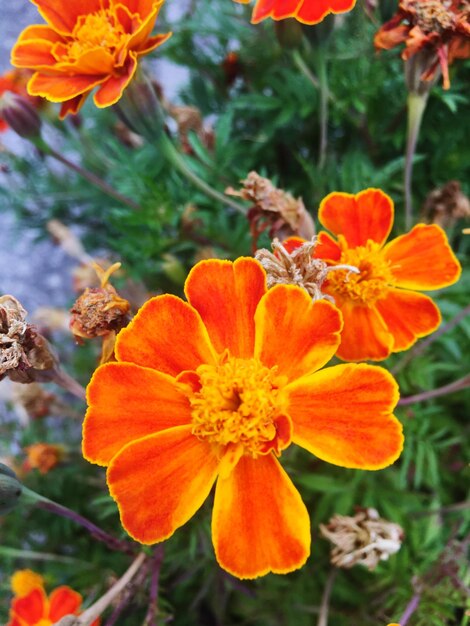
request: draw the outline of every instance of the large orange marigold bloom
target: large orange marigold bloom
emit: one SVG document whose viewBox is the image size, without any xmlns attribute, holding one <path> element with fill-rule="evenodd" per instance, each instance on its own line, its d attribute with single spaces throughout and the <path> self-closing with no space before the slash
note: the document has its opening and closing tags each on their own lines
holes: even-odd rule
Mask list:
<svg viewBox="0 0 470 626">
<path fill-rule="evenodd" d="M 106 107 L 116 103 L 136 72 L 138 58 L 150 52 L 167 40 L 172 33 L 150 36 L 164 0 L 31 0 L 49 25 L 28 26 L 21 34 L 12 51 L 11 63 L 17 67 L 30 68 L 35 72 L 28 84 L 29 94 L 46 97 L 50 101 L 62 103 L 60 118 L 70 113 L 76 113 L 92 90 L 98 88 L 94 96 L 94 102 L 99 107 Z"/>
<path fill-rule="evenodd" d="M 67 586 L 57 587 L 48 597 L 41 583 L 27 589 L 28 585 L 34 574 L 29 570 L 24 570 L 17 573 L 17 585 L 20 578 L 27 578 L 20 586 L 25 587 L 26 593 L 17 592 L 11 603 L 10 614 L 10 619 L 7 626 L 51 626 L 68 614 L 79 615 L 82 600 L 82 596 Z M 92 626 L 98 626 L 100 620 L 96 620 Z M 37 575 L 38 580 L 42 578 Z"/>
<path fill-rule="evenodd" d="M 295 285 L 279 285 L 267 291 L 265 272 L 256 260 L 244 257 L 234 262 L 213 260 L 199 262 L 191 271 L 184 287 L 188 302 L 170 294 L 149 299 L 129 325 L 119 333 L 115 350 L 118 361 L 98 367 L 87 390 L 89 406 L 84 424 L 83 453 L 88 460 L 108 467 L 107 479 L 111 494 L 117 502 L 124 528 L 139 542 L 150 544 L 167 539 L 197 512 L 216 483 L 211 532 L 219 565 L 239 578 L 254 578 L 270 572 L 287 573 L 302 566 L 310 554 L 309 516 L 304 503 L 276 457 L 293 442 L 325 461 L 348 468 L 379 469 L 393 463 L 400 453 L 403 441 L 400 423 L 391 413 L 398 399 L 397 385 L 389 373 L 375 366 L 347 364 L 320 370 L 334 354 L 339 343 L 342 323 L 338 309 L 328 301 L 312 302 L 308 294 Z"/>
<path fill-rule="evenodd" d="M 379 189 L 368 189 L 356 195 L 333 192 L 322 201 L 319 211 L 319 219 L 322 225 L 335 235 L 336 240 L 324 231 L 319 233 L 319 242 L 314 255 L 336 264 L 346 264 L 359 268 L 360 274 L 339 270 L 330 273 L 325 288 L 326 293 L 331 294 L 343 314 L 344 326 L 337 356 L 347 361 L 380 360 L 387 358 L 391 353 L 407 349 L 418 339 L 436 330 L 441 320 L 439 309 L 430 297 L 418 292 L 443 288 L 456 282 L 462 270 L 448 243 L 445 232 L 437 225 L 418 224 L 408 233 L 385 243 L 393 225 L 394 207 L 391 198 Z"/>
<path fill-rule="evenodd" d="M 356 0 L 257 0 L 253 12 L 252 19 L 252 23 L 258 23 L 269 17 L 275 20 L 279 20 L 287 18 L 294 18 L 305 24 L 311 25 L 321 22 L 328 14 L 332 13 L 336 14 L 346 12 L 350 10 L 354 7 Z M 247 3 L 251 0 L 234 0 L 241 3 Z"/>
</svg>

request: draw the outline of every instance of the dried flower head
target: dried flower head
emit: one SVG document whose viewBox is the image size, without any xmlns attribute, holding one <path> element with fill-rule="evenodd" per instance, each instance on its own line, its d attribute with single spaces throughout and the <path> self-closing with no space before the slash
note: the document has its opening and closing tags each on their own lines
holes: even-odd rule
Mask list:
<svg viewBox="0 0 470 626">
<path fill-rule="evenodd" d="M 420 81 L 433 81 L 438 75 L 439 69 L 442 73 L 444 90 L 450 87 L 448 67 L 457 58 L 470 58 L 470 0 L 401 0 L 396 14 L 378 30 L 373 41 L 377 49 L 390 49 L 402 43 L 406 45 L 401 57 L 407 62 L 407 80 L 409 89 L 415 92 L 426 88 Z"/>
<path fill-rule="evenodd" d="M 64 446 L 56 444 L 41 443 L 30 445 L 23 450 L 27 453 L 27 458 L 23 466 L 26 471 L 33 469 L 38 469 L 41 474 L 45 474 L 58 465 L 65 457 L 65 450 Z"/>
<path fill-rule="evenodd" d="M 296 285 L 307 291 L 313 300 L 326 299 L 335 302 L 332 297 L 322 292 L 322 286 L 327 277 L 328 273 L 336 269 L 348 270 L 358 273 L 358 269 L 347 265 L 331 266 L 321 259 L 314 258 L 313 253 L 317 244 L 315 236 L 311 241 L 304 242 L 301 238 L 291 238 L 282 243 L 276 238 L 272 243 L 273 254 L 266 249 L 259 249 L 255 254 L 255 258 L 261 263 L 267 274 L 267 285 L 269 289 L 277 284 L 289 284 Z"/>
<path fill-rule="evenodd" d="M 289 193 L 275 187 L 269 179 L 260 176 L 253 170 L 243 182 L 243 188 L 237 191 L 232 188 L 226 188 L 226 194 L 239 197 L 254 203 L 247 214 L 250 225 L 250 231 L 253 238 L 253 245 L 255 250 L 261 233 L 268 229 L 269 236 L 273 239 L 278 236 L 281 240 L 291 236 L 298 236 L 309 240 L 316 234 L 312 218 L 306 209 L 301 198 L 296 199 Z"/>
<path fill-rule="evenodd" d="M 13 404 L 23 418 L 26 423 L 29 418 L 34 419 L 40 419 L 50 414 L 52 406 L 57 400 L 56 396 L 48 391 L 38 383 L 34 382 L 28 385 L 15 384 L 13 387 L 12 396 Z"/>
<path fill-rule="evenodd" d="M 423 205 L 422 212 L 423 217 L 426 222 L 437 224 L 445 229 L 453 226 L 457 219 L 470 218 L 470 199 L 464 194 L 458 181 L 452 180 L 442 186 L 431 191 L 428 195 Z"/>
<path fill-rule="evenodd" d="M 57 368 L 57 360 L 45 338 L 32 326 L 26 323 L 26 311 L 17 299 L 10 295 L 0 296 L 0 380 L 6 376 L 17 382 L 27 383 L 35 381 L 41 381 L 51 380 L 51 374 Z"/>
<path fill-rule="evenodd" d="M 403 530 L 399 525 L 380 518 L 378 512 L 372 508 L 360 508 L 353 517 L 336 515 L 332 518 L 327 525 L 320 525 L 321 534 L 333 544 L 331 559 L 332 564 L 340 568 L 350 568 L 357 564 L 361 564 L 370 570 L 374 570 L 382 560 L 386 560 L 400 549 L 404 534 Z"/>
</svg>

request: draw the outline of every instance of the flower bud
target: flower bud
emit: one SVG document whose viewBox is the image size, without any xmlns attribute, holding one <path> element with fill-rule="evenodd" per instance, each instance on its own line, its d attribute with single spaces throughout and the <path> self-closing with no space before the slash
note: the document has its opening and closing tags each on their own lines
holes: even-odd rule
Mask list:
<svg viewBox="0 0 470 626">
<path fill-rule="evenodd" d="M 302 41 L 303 36 L 303 32 L 301 23 L 295 19 L 291 18 L 275 22 L 275 31 L 277 39 L 282 48 L 287 49 L 291 49 L 299 47 Z"/>
<path fill-rule="evenodd" d="M 40 136 L 41 124 L 41 120 L 35 109 L 29 101 L 22 96 L 12 92 L 5 92 L 0 99 L 0 117 L 7 123 L 10 128 L 20 136 L 28 139 Z"/>
<path fill-rule="evenodd" d="M 11 511 L 16 505 L 22 493 L 22 484 L 17 480 L 16 475 L 13 471 L 4 464 L 0 463 L 0 515 L 3 515 Z"/>
</svg>

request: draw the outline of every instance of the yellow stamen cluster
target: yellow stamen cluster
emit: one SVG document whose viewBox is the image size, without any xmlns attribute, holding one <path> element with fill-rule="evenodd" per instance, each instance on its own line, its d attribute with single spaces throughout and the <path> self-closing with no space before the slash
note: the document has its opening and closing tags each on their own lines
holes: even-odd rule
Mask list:
<svg viewBox="0 0 470 626">
<path fill-rule="evenodd" d="M 386 295 L 389 285 L 393 283 L 393 276 L 389 263 L 384 257 L 380 249 L 380 245 L 370 239 L 366 245 L 350 249 L 341 235 L 338 241 L 342 250 L 340 263 L 358 268 L 361 272 L 357 274 L 346 270 L 338 270 L 328 275 L 329 287 L 334 293 L 350 299 L 362 304 L 371 305 Z"/>
<path fill-rule="evenodd" d="M 113 54 L 118 47 L 123 43 L 123 38 L 126 34 L 123 27 L 112 10 L 104 9 L 97 12 L 81 16 L 78 19 L 72 35 L 74 40 L 67 48 L 67 56 L 70 61 L 77 59 L 85 52 L 89 50 L 93 50 L 99 47 L 106 49 Z"/>
<path fill-rule="evenodd" d="M 275 440 L 277 433 L 275 419 L 280 413 L 278 393 L 278 379 L 275 368 L 270 369 L 264 366 L 256 359 L 241 359 L 224 354 L 218 365 L 201 365 L 197 370 L 201 386 L 199 390 L 190 397 L 192 412 L 193 435 L 222 447 L 232 444 L 243 447 L 243 453 L 254 457 L 263 453 L 267 443 Z"/>
</svg>

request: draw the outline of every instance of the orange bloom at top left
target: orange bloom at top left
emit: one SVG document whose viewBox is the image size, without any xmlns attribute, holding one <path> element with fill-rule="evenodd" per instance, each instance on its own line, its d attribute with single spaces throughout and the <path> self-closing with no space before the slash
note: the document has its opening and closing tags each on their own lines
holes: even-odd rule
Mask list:
<svg viewBox="0 0 470 626">
<path fill-rule="evenodd" d="M 35 70 L 27 86 L 30 94 L 44 97 L 51 101 L 62 103 L 60 117 L 64 118 L 69 113 L 77 113 L 87 97 L 94 88 L 98 88 L 94 96 L 94 102 L 99 107 L 107 107 L 117 102 L 135 74 L 138 58 L 150 52 L 167 40 L 172 33 L 150 36 L 164 0 L 32 0 L 48 24 L 28 26 L 21 34 L 12 51 L 11 63 L 15 66 Z"/>
</svg>

